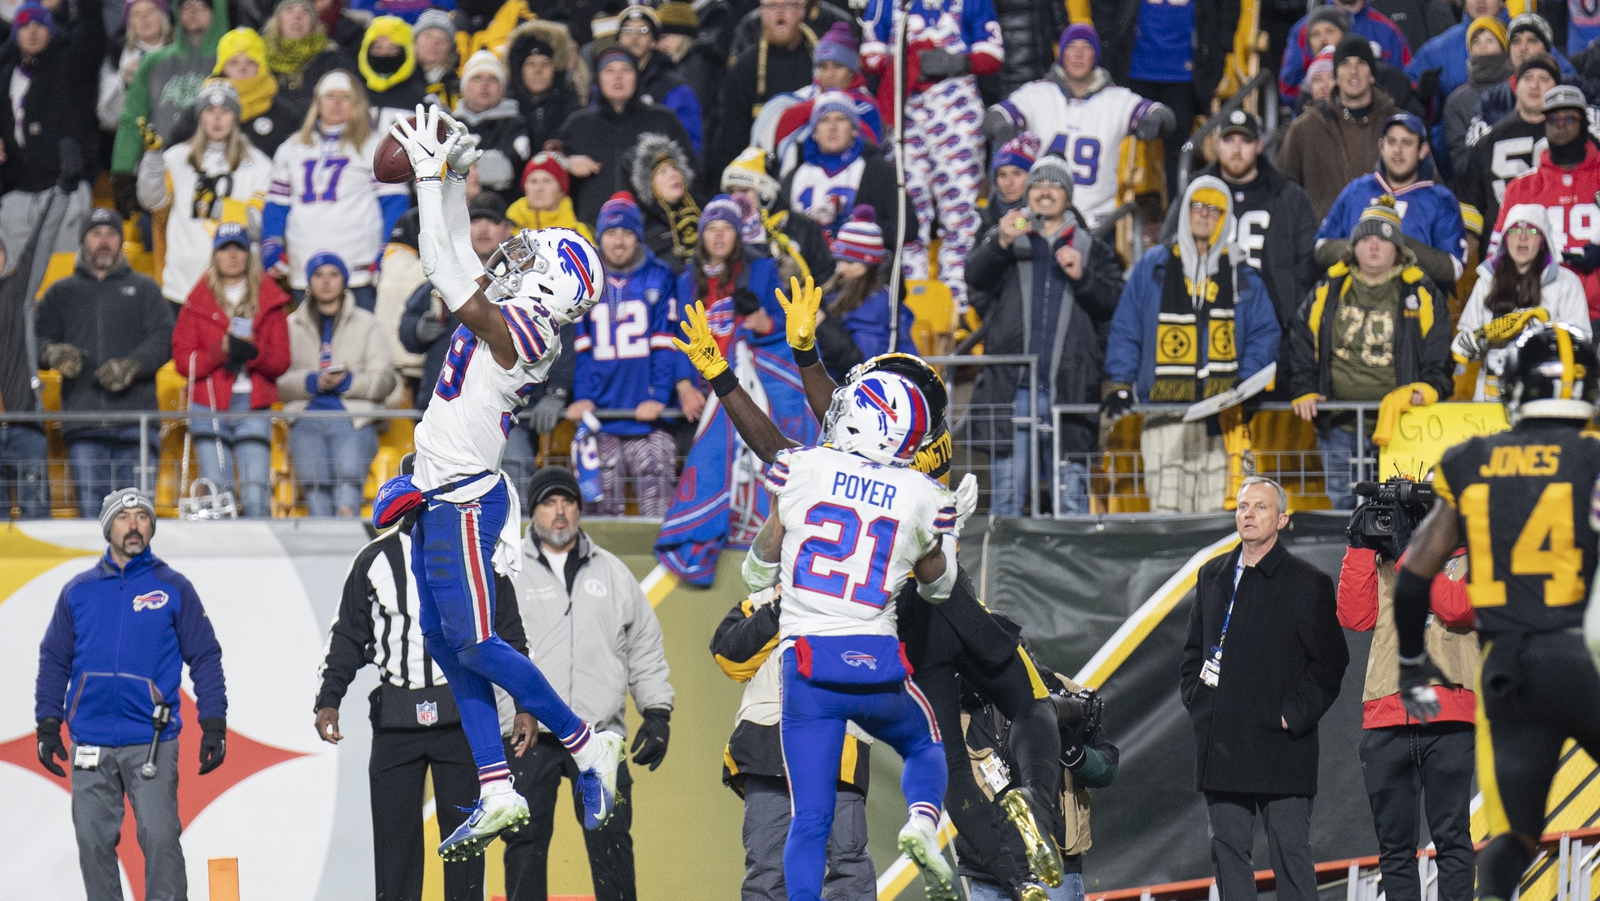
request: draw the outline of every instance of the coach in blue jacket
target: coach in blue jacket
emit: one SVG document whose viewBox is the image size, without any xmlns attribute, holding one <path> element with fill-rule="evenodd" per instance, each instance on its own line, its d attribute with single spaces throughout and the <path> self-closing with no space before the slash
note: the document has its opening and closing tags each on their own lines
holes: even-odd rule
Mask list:
<svg viewBox="0 0 1600 901">
<path fill-rule="evenodd" d="M 41 645 L 36 694 L 38 757 L 43 767 L 59 776 L 66 775 L 55 760 L 69 760 L 59 732 L 65 720 L 73 743 L 71 788 L 73 816 L 88 901 L 121 901 L 117 851 L 126 796 L 133 808 L 145 862 L 146 898 L 157 901 L 186 898 L 187 888 L 177 804 L 178 735 L 182 727 L 178 710 L 181 669 L 187 662 L 195 689 L 201 724 L 200 775 L 221 765 L 225 753 L 226 703 L 221 651 L 204 609 L 191 583 L 152 554 L 149 546 L 155 527 L 155 509 L 150 496 L 128 487 L 106 496 L 100 518 L 109 549 L 100 561 L 64 586 Z M 142 772 L 162 707 L 170 707 L 170 716 L 161 731 L 153 775 Z"/>
</svg>

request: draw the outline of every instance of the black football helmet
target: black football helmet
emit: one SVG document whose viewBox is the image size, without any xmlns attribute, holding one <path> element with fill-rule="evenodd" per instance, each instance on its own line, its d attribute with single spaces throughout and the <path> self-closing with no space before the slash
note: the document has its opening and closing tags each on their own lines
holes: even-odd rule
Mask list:
<svg viewBox="0 0 1600 901">
<path fill-rule="evenodd" d="M 1510 424 L 1529 418 L 1565 419 L 1587 421 L 1594 416 L 1600 368 L 1592 341 L 1564 323 L 1552 322 L 1547 324 L 1531 323 L 1516 340 L 1506 354 L 1500 376 L 1500 393 Z"/>
</svg>

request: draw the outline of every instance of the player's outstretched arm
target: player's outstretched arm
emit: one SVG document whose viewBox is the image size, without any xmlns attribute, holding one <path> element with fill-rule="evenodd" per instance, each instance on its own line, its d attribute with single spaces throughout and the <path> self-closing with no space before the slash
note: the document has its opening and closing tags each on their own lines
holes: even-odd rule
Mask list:
<svg viewBox="0 0 1600 901">
<path fill-rule="evenodd" d="M 673 342 L 712 386 L 740 436 L 764 463 L 771 463 L 779 451 L 800 445 L 786 437 L 741 386 L 722 354 L 710 331 L 703 302 L 697 302 L 685 310 L 685 321 L 680 325 L 688 342 L 673 337 Z"/>
<path fill-rule="evenodd" d="M 785 312 L 787 339 L 800 372 L 808 404 L 817 420 L 823 422 L 837 386 L 821 361 L 815 347 L 815 332 L 822 294 L 821 289 L 809 275 L 803 286 L 797 277 L 791 277 L 791 292 L 787 297 L 781 289 L 776 290 L 777 300 Z"/>
<path fill-rule="evenodd" d="M 457 251 L 451 226 L 453 217 L 447 209 L 444 181 L 458 177 L 451 171 L 451 156 L 462 159 L 462 132 L 449 128 L 443 141 L 436 136 L 442 114 L 438 107 L 418 107 L 416 127 L 401 118 L 391 131 L 406 151 L 414 169 L 420 221 L 419 254 L 424 271 L 447 305 L 460 321 L 490 348 L 496 363 L 507 370 L 519 362 L 514 341 L 497 305 L 487 299 L 488 278 L 479 265 L 477 273 L 466 270 Z M 459 196 L 452 190 L 448 199 L 459 202 Z"/>
</svg>

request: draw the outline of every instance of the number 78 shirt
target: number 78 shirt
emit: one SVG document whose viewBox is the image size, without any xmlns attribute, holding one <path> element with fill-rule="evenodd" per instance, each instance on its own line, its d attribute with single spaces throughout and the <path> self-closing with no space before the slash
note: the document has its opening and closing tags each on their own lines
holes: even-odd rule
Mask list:
<svg viewBox="0 0 1600 901">
<path fill-rule="evenodd" d="M 767 485 L 775 500 L 771 513 L 784 527 L 780 571 L 781 588 L 780 635 L 786 639 L 806 635 L 895 635 L 897 630 L 895 598 L 911 574 L 912 566 L 939 544 L 942 529 L 953 527 L 955 514 L 952 493 L 927 476 L 907 467 L 881 466 L 856 455 L 821 446 L 781 452 L 768 470 Z"/>
<path fill-rule="evenodd" d="M 1156 104 L 1123 87 L 1108 84 L 1082 99 L 1070 97 L 1054 79 L 1046 78 L 1024 85 L 990 110 L 990 115 L 1000 114 L 1018 129 L 1039 135 L 1044 153 L 1058 154 L 1068 161 L 1073 178 L 1072 204 L 1087 218 L 1090 227 L 1097 227 L 1116 207 L 1121 144 Z"/>
</svg>

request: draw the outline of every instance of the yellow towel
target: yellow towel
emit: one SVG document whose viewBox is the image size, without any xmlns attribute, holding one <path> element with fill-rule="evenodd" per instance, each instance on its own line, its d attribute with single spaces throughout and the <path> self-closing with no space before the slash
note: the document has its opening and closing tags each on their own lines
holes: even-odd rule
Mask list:
<svg viewBox="0 0 1600 901">
<path fill-rule="evenodd" d="M 1376 426 L 1372 439 L 1375 444 L 1383 446 L 1389 443 L 1401 414 L 1413 407 L 1412 397 L 1414 393 L 1421 392 L 1424 406 L 1439 401 L 1437 389 L 1425 383 L 1418 382 L 1399 387 L 1386 395 L 1381 402 Z"/>
</svg>

